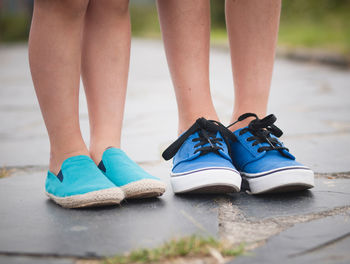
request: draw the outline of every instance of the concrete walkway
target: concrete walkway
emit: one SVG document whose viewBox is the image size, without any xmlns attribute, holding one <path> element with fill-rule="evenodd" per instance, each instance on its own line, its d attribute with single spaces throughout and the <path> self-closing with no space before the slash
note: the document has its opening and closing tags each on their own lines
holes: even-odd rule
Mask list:
<svg viewBox="0 0 350 264">
<path fill-rule="evenodd" d="M 349 263 L 350 256 L 346 249 L 350 246 L 349 234 L 350 230 L 350 151 L 350 71 L 316 65 L 303 64 L 281 59 L 276 60 L 269 110 L 278 117 L 277 125 L 284 131 L 283 141 L 300 161 L 310 166 L 317 174 L 317 186 L 314 190 L 299 193 L 258 197 L 245 194 L 204 196 L 173 196 L 170 185 L 163 198 L 145 201 L 124 203 L 121 207 L 96 210 L 64 210 L 49 202 L 43 194 L 43 183 L 49 155 L 48 139 L 32 85 L 28 63 L 26 45 L 0 47 L 0 166 L 5 166 L 11 170 L 11 176 L 0 180 L 0 263 L 74 263 L 77 258 L 101 257 L 123 252 L 140 247 L 152 247 L 172 238 L 196 233 L 215 236 L 237 243 L 245 242 L 248 248 L 255 250 L 252 256 L 239 258 L 235 262 L 249 263 L 276 262 L 285 259 L 292 261 L 317 261 L 323 263 Z M 176 103 L 162 45 L 159 41 L 133 39 L 132 55 L 122 143 L 123 149 L 146 169 L 167 182 L 171 163 L 161 160 L 161 152 L 177 137 L 177 116 Z M 217 110 L 224 123 L 228 122 L 232 111 L 233 95 L 230 61 L 228 51 L 213 49 L 211 53 L 211 72 L 212 92 Z M 89 140 L 88 118 L 85 97 L 81 96 L 80 114 L 82 131 L 85 139 Z M 279 255 L 268 254 L 271 250 L 279 251 Z M 333 253 L 332 259 L 325 252 Z"/>
</svg>

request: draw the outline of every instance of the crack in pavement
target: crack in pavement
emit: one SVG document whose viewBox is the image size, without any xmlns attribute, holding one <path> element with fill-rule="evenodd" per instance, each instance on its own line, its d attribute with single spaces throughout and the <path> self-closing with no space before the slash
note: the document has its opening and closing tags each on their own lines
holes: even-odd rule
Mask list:
<svg viewBox="0 0 350 264">
<path fill-rule="evenodd" d="M 45 171 L 45 173 L 48 169 L 48 165 L 34 165 L 14 166 L 5 166 L 7 165 L 0 167 L 0 169 L 4 169 L 8 171 L 11 174 L 7 176 L 14 176 L 20 174 L 26 173 L 41 172 Z M 137 162 L 139 165 L 144 166 L 155 166 L 161 164 L 162 161 L 160 160 L 153 160 L 151 161 L 141 161 Z"/>
<path fill-rule="evenodd" d="M 334 179 L 350 179 L 350 172 L 341 172 L 339 173 L 315 173 L 315 178 L 319 178 Z"/>
<path fill-rule="evenodd" d="M 224 241 L 233 245 L 236 245 L 244 243 L 246 246 L 246 250 L 251 250 L 263 245 L 267 239 L 293 226 L 298 223 L 302 223 L 327 217 L 346 213 L 350 213 L 350 206 L 338 207 L 330 210 L 302 215 L 282 216 L 269 218 L 260 220 L 247 217 L 241 209 L 237 205 L 232 204 L 230 200 L 226 198 L 218 199 L 219 208 L 218 212 L 219 226 L 219 237 Z"/>
</svg>

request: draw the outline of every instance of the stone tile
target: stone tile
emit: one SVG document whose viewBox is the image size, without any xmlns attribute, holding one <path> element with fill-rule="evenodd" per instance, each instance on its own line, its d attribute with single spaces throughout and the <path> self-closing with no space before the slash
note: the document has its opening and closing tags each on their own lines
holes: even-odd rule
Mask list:
<svg viewBox="0 0 350 264">
<path fill-rule="evenodd" d="M 329 217 L 305 223 L 297 224 L 293 227 L 269 239 L 265 245 L 255 250 L 250 255 L 239 257 L 230 263 L 234 264 L 253 263 L 282 263 L 310 263 L 350 263 L 350 255 L 349 251 L 350 245 L 350 215 L 339 215 L 337 216 Z"/>
<path fill-rule="evenodd" d="M 350 72 L 317 65 L 305 64 L 277 58 L 273 78 L 269 110 L 278 116 L 278 124 L 285 133 L 284 139 L 288 147 L 293 150 L 299 160 L 319 172 L 335 172 L 350 171 L 349 155 L 346 150 L 349 145 L 350 131 L 350 105 L 348 101 L 350 94 L 348 87 L 350 80 Z M 160 152 L 177 137 L 177 114 L 176 103 L 162 43 L 154 40 L 133 39 L 132 44 L 130 74 L 125 113 L 122 146 L 138 162 L 155 162 L 160 160 Z M 0 121 L 4 125 L 0 126 L 0 166 L 11 166 L 46 165 L 49 155 L 49 148 L 47 136 L 33 88 L 28 63 L 26 44 L 0 48 Z M 233 106 L 233 85 L 229 55 L 228 51 L 213 49 L 211 53 L 211 81 L 213 98 L 219 115 L 225 123 L 229 122 Z M 89 129 L 86 102 L 82 91 L 80 101 L 81 125 L 84 140 L 89 141 Z"/>
<path fill-rule="evenodd" d="M 255 196 L 244 193 L 234 194 L 231 195 L 232 204 L 237 205 L 247 217 L 256 219 L 271 218 L 281 216 L 288 216 L 315 213 L 333 209 L 333 208 L 345 206 L 350 206 L 350 180 L 346 179 L 325 179 L 321 178 L 315 180 L 316 187 L 307 191 L 287 193 L 263 195 L 255 195 Z"/>
<path fill-rule="evenodd" d="M 293 137 L 286 137 L 283 141 L 284 143 L 297 158 L 298 161 L 308 166 L 315 171 L 324 173 L 343 172 L 348 172 L 349 168 L 350 154 L 349 150 L 350 144 L 350 138 L 349 133 L 340 133 L 336 134 L 327 134 L 315 136 L 316 135 L 304 135 Z"/>
<path fill-rule="evenodd" d="M 55 254 L 59 256 L 108 256 L 143 247 L 153 247 L 173 238 L 196 234 L 216 236 L 218 231 L 218 227 L 216 195 L 192 196 L 174 196 L 169 185 L 164 198 L 124 202 L 121 206 L 96 209 L 88 209 L 70 210 L 61 208 L 46 198 L 44 194 L 44 172 L 30 175 L 14 176 L 0 180 L 0 209 L 1 213 L 0 222 L 0 252 L 32 254 Z M 168 166 L 164 163 L 163 166 L 152 167 L 146 166 L 145 168 L 155 175 L 161 177 L 168 183 Z"/>
</svg>

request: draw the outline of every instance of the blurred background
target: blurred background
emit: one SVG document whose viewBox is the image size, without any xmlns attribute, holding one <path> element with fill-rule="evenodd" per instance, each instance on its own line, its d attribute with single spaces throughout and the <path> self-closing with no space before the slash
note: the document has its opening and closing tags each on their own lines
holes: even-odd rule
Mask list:
<svg viewBox="0 0 350 264">
<path fill-rule="evenodd" d="M 311 49 L 317 49 L 329 52 L 333 52 L 348 58 L 350 57 L 350 0 L 284 0 L 282 6 L 282 11 L 279 38 L 279 46 L 285 48 L 292 49 L 296 48 Z M 33 2 L 33 0 L 0 0 L 0 42 L 4 43 L 23 42 L 27 40 L 30 24 Z M 155 0 L 131 0 L 130 5 L 133 35 L 139 37 L 156 38 L 160 38 L 160 33 L 155 3 Z M 212 24 L 212 44 L 223 44 L 227 43 L 227 37 L 225 29 L 224 0 L 211 0 Z"/>
</svg>

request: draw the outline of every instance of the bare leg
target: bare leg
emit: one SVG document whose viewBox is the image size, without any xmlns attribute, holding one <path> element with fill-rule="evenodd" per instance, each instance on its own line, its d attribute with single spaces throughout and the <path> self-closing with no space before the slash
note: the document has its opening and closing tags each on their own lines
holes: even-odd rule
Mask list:
<svg viewBox="0 0 350 264">
<path fill-rule="evenodd" d="M 33 81 L 44 119 L 48 131 L 50 142 L 50 163 L 49 168 L 52 172 L 57 174 L 63 161 L 68 157 L 81 154 L 88 154 L 88 151 L 82 138 L 79 125 L 78 105 L 80 70 L 81 52 L 81 41 L 84 18 L 88 2 L 87 0 L 54 0 L 50 1 L 40 0 L 35 0 L 34 13 L 29 41 L 29 57 L 31 70 Z"/>
<path fill-rule="evenodd" d="M 235 88 L 235 101 L 232 121 L 234 121 L 242 114 L 248 112 L 254 112 L 260 117 L 264 117 L 266 114 L 275 53 L 280 15 L 281 4 L 281 0 L 251 0 L 247 1 L 241 0 L 226 0 L 226 21 L 230 44 L 231 56 Z M 237 129 L 237 125 L 244 126 L 249 120 L 245 123 L 239 123 L 231 129 Z"/>
<path fill-rule="evenodd" d="M 191 126 L 196 119 L 200 117 L 217 120 L 218 118 L 211 99 L 209 79 L 209 54 L 210 22 L 210 8 L 208 0 L 158 0 L 157 3 L 160 21 L 168 63 L 177 99 L 179 119 L 179 133 L 183 132 Z"/>
<path fill-rule="evenodd" d="M 97 164 L 101 159 L 103 151 L 109 146 L 120 147 L 121 130 L 123 118 L 127 81 L 128 77 L 130 50 L 130 23 L 128 6 L 129 0 L 90 0 L 86 18 L 83 40 L 82 75 L 88 103 L 91 135 L 90 148 L 90 154 Z"/>
</svg>

